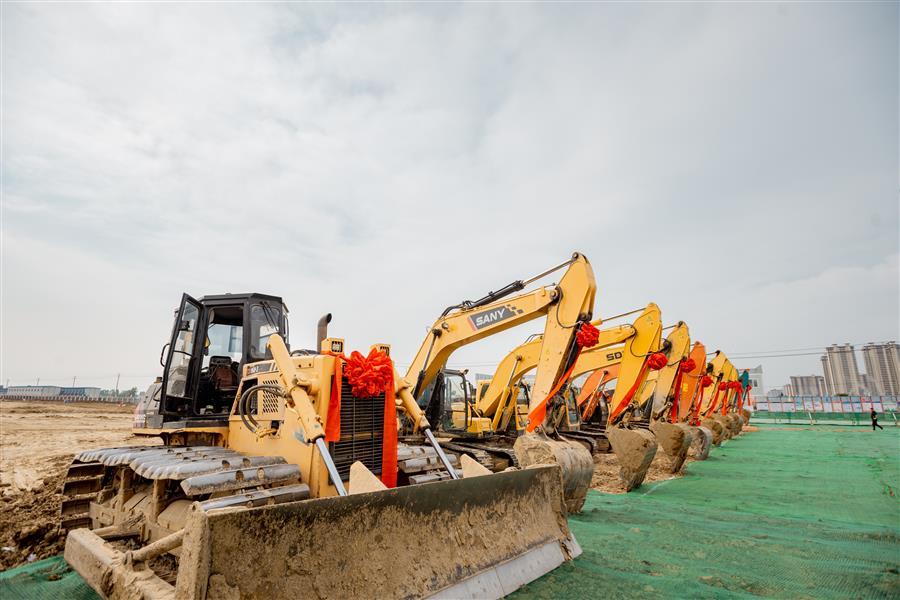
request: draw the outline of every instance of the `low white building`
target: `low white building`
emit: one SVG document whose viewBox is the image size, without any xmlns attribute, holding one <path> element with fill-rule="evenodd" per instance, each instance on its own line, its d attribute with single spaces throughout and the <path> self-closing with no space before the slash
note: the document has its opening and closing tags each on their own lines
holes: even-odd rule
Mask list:
<svg viewBox="0 0 900 600">
<path fill-rule="evenodd" d="M 59 396 L 61 388 L 58 386 L 43 386 L 35 385 L 33 386 L 10 386 L 7 390 L 6 395 L 13 396 L 42 397 L 52 397 Z"/>
</svg>

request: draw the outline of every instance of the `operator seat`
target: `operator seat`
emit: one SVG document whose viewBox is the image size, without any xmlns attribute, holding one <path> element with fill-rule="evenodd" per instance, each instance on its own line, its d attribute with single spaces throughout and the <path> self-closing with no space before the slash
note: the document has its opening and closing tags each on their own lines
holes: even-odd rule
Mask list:
<svg viewBox="0 0 900 600">
<path fill-rule="evenodd" d="M 239 377 L 236 371 L 232 366 L 232 359 L 227 356 L 211 356 L 209 364 L 208 376 L 213 389 L 217 391 L 232 390 L 236 389 L 239 381 Z"/>
</svg>

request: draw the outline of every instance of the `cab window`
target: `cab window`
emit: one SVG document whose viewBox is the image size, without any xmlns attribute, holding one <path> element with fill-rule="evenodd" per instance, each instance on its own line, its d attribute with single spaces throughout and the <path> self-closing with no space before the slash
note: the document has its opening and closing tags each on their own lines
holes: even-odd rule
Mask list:
<svg viewBox="0 0 900 600">
<path fill-rule="evenodd" d="M 281 325 L 284 321 L 280 307 L 268 303 L 252 304 L 250 311 L 250 342 L 249 351 L 251 359 L 271 359 L 271 354 L 267 348 L 268 339 L 272 334 L 279 333 Z"/>
</svg>

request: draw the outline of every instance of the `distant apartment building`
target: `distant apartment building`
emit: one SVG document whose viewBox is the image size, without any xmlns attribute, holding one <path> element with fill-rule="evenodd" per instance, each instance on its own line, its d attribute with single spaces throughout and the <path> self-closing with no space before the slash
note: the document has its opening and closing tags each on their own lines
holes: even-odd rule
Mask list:
<svg viewBox="0 0 900 600">
<path fill-rule="evenodd" d="M 870 380 L 870 392 L 879 395 L 900 395 L 900 345 L 896 342 L 892 341 L 884 343 L 868 343 L 862 349 L 867 376 Z"/>
<path fill-rule="evenodd" d="M 782 391 L 782 395 L 785 396 L 790 397 L 794 396 L 793 390 L 793 386 L 791 384 L 787 384 L 783 386 Z"/>
<path fill-rule="evenodd" d="M 828 395 L 857 395 L 866 392 L 858 367 L 854 347 L 850 344 L 834 344 L 826 348 L 826 353 L 821 358 L 823 368 L 826 391 Z"/>
<path fill-rule="evenodd" d="M 825 380 L 824 376 L 811 375 L 807 376 L 790 376 L 790 386 L 795 396 L 822 396 L 827 395 Z"/>
</svg>

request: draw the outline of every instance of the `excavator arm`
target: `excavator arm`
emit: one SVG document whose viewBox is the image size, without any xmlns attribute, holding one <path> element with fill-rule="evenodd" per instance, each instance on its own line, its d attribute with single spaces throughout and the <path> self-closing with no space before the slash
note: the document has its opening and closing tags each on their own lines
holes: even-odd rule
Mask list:
<svg viewBox="0 0 900 600">
<path fill-rule="evenodd" d="M 427 420 L 417 401 L 445 366 L 451 354 L 460 347 L 541 317 L 547 317 L 537 362 L 538 371 L 532 391 L 532 400 L 538 402 L 547 396 L 567 367 L 567 360 L 574 355 L 573 348 L 579 323 L 590 321 L 596 292 L 596 285 L 592 268 L 586 257 L 576 252 L 571 259 L 526 281 L 517 281 L 476 301 L 467 301 L 447 308 L 431 327 L 404 377 L 397 377 L 396 391 L 405 411 L 417 430 L 427 427 Z M 558 283 L 509 298 L 507 296 L 526 287 L 530 283 L 562 268 L 568 268 Z"/>
<path fill-rule="evenodd" d="M 507 410 L 509 403 L 515 399 L 516 387 L 523 376 L 537 367 L 545 338 L 540 335 L 535 335 L 506 355 L 497 368 L 492 378 L 480 395 L 475 405 L 475 411 L 478 416 L 492 417 L 496 420 Z M 638 328 L 652 328 L 658 320 L 659 308 L 651 302 L 642 312 L 642 317 L 657 315 L 656 319 L 639 317 L 634 324 L 624 324 L 600 330 L 597 343 L 592 347 L 583 349 L 578 357 L 569 377 L 573 380 L 582 375 L 614 366 L 618 366 L 624 361 L 629 362 L 643 360 L 633 352 L 632 346 L 638 335 Z M 603 322 L 600 318 L 591 323 L 598 327 Z M 533 391 L 533 396 L 539 395 Z"/>
<path fill-rule="evenodd" d="M 655 372 L 654 384 L 642 395 L 642 405 L 651 395 L 653 402 L 653 418 L 662 418 L 674 422 L 668 415 L 664 415 L 673 404 L 675 400 L 675 382 L 681 383 L 678 376 L 682 363 L 689 357 L 690 349 L 690 336 L 688 326 L 681 320 L 672 329 L 666 339 L 668 348 L 667 353 L 668 363 L 660 370 Z M 678 398 L 680 404 L 681 398 L 680 392 Z M 682 371 L 682 380 L 684 375 Z"/>
</svg>

